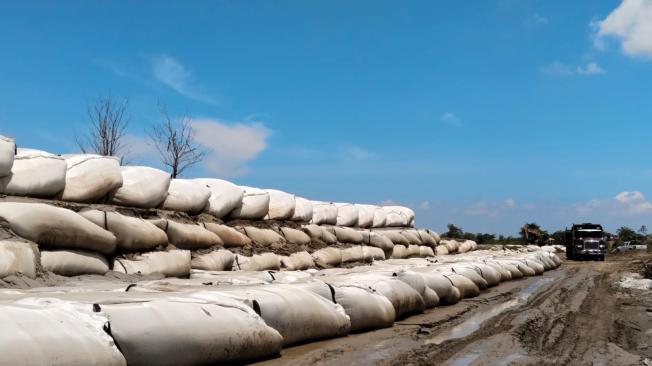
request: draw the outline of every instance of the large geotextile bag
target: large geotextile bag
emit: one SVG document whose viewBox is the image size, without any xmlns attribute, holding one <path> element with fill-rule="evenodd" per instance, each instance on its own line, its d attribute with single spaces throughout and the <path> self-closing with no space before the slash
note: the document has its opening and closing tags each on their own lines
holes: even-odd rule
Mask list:
<svg viewBox="0 0 652 366">
<path fill-rule="evenodd" d="M 431 268 L 414 268 L 414 270 L 420 274 L 424 280 L 426 285 L 437 293 L 440 300 L 440 304 L 445 305 L 449 305 L 454 304 L 460 301 L 461 297 L 460 291 L 454 286 L 452 282 L 442 274 Z"/>
<path fill-rule="evenodd" d="M 374 214 L 377 206 L 372 205 L 358 204 L 354 204 L 358 211 L 358 215 L 357 226 L 363 228 L 367 228 L 372 227 L 374 218 Z"/>
<path fill-rule="evenodd" d="M 311 201 L 313 208 L 313 214 L 311 222 L 313 224 L 321 225 L 324 224 L 334 225 L 337 223 L 338 209 L 334 204 L 328 202 L 316 201 Z"/>
<path fill-rule="evenodd" d="M 333 234 L 327 230 L 320 226 L 315 224 L 310 224 L 302 226 L 302 230 L 309 235 L 311 239 L 323 241 L 326 244 L 331 245 L 337 243 L 337 237 Z"/>
<path fill-rule="evenodd" d="M 415 230 L 403 230 L 399 233 L 409 240 L 409 244 L 417 245 L 421 245 L 423 244 L 421 239 L 417 231 Z"/>
<path fill-rule="evenodd" d="M 192 269 L 197 269 L 211 271 L 228 271 L 232 270 L 235 257 L 234 254 L 229 251 L 224 249 L 213 251 L 205 254 L 197 255 L 192 258 L 191 265 Z"/>
<path fill-rule="evenodd" d="M 233 264 L 233 270 L 246 271 L 254 271 L 275 270 L 279 270 L 281 266 L 281 261 L 279 256 L 273 253 L 263 253 L 261 254 L 256 254 L 250 257 L 244 256 L 237 254 L 235 256 L 235 260 Z"/>
<path fill-rule="evenodd" d="M 123 181 L 123 185 L 112 193 L 112 203 L 119 205 L 142 208 L 154 208 L 159 206 L 166 198 L 171 179 L 170 174 L 161 170 L 149 167 L 139 166 L 126 166 L 121 168 Z"/>
<path fill-rule="evenodd" d="M 375 206 L 374 216 L 372 224 L 373 229 L 374 228 L 381 228 L 386 226 L 386 216 L 387 216 L 385 211 L 383 208 L 379 206 Z"/>
<path fill-rule="evenodd" d="M 408 257 L 407 247 L 403 245 L 400 244 L 394 245 L 390 259 L 403 259 Z"/>
<path fill-rule="evenodd" d="M 295 229 L 288 227 L 280 227 L 280 231 L 282 235 L 287 241 L 287 242 L 301 245 L 307 245 L 311 243 L 311 239 L 309 235 L 300 230 Z"/>
<path fill-rule="evenodd" d="M 188 277 L 191 269 L 191 253 L 187 250 L 169 250 L 171 251 L 149 252 L 145 253 L 129 258 L 124 258 L 116 257 L 113 264 L 113 271 L 129 274 L 139 274 L 146 275 L 159 273 L 167 277 Z"/>
<path fill-rule="evenodd" d="M 338 211 L 337 216 L 336 225 L 341 226 L 349 227 L 353 227 L 358 225 L 358 208 L 354 204 L 348 203 L 334 203 Z"/>
<path fill-rule="evenodd" d="M 433 237 L 427 230 L 421 229 L 420 230 L 416 230 L 417 235 L 418 235 L 422 245 L 426 245 L 435 248 L 437 244 L 436 240 Z"/>
<path fill-rule="evenodd" d="M 265 192 L 267 192 L 269 196 L 269 209 L 266 218 L 274 220 L 288 220 L 293 218 L 296 204 L 296 200 L 294 195 L 279 190 L 271 189 L 266 189 Z"/>
<path fill-rule="evenodd" d="M 114 339 L 104 330 L 109 321 L 104 314 L 93 312 L 93 305 L 75 304 L 53 299 L 25 299 L 12 303 L 0 305 L 0 323 L 2 327 L 0 334 L 0 342 L 2 349 L 0 360 L 0 365 L 63 365 L 126 366 L 126 361 L 116 346 Z"/>
<path fill-rule="evenodd" d="M 15 140 L 11 138 L 0 135 L 0 178 L 11 174 L 11 170 L 13 165 L 16 149 Z"/>
<path fill-rule="evenodd" d="M 279 234 L 275 231 L 271 229 L 258 228 L 253 226 L 247 226 L 243 228 L 245 233 L 252 241 L 258 245 L 265 246 L 270 246 L 274 244 L 282 244 L 286 242 L 284 238 Z"/>
<path fill-rule="evenodd" d="M 61 250 L 51 251 L 41 250 L 41 262 L 43 269 L 63 276 L 73 276 L 93 274 L 102 275 L 109 271 L 109 266 L 105 257 L 101 254 L 87 251 L 67 250 Z"/>
<path fill-rule="evenodd" d="M 383 206 L 382 208 L 385 214 L 386 221 L 384 226 L 391 227 L 399 227 L 408 226 L 408 218 L 405 214 L 403 210 L 402 210 L 397 206 Z"/>
<path fill-rule="evenodd" d="M 208 230 L 220 237 L 223 242 L 225 247 L 242 247 L 253 244 L 250 238 L 231 227 L 225 225 L 213 223 L 204 223 L 203 226 Z"/>
<path fill-rule="evenodd" d="M 293 271 L 309 269 L 314 267 L 315 265 L 314 261 L 311 255 L 306 251 L 299 252 L 293 253 L 289 256 L 285 256 L 281 257 L 281 263 L 282 267 L 288 270 Z"/>
<path fill-rule="evenodd" d="M 241 204 L 244 194 L 244 189 L 230 182 L 221 179 L 205 178 L 199 178 L 193 180 L 207 187 L 211 193 L 207 204 L 204 208 L 204 212 L 205 212 L 220 219 L 224 217 L 236 207 Z"/>
<path fill-rule="evenodd" d="M 4 240 L 0 240 L 0 278 L 2 278 L 20 273 L 30 278 L 35 278 L 37 265 L 39 258 L 39 254 L 36 245 L 17 239 L 8 239 Z"/>
<path fill-rule="evenodd" d="M 52 197 L 64 189 L 66 181 L 66 162 L 62 157 L 42 151 L 29 149 L 23 149 L 19 148 L 15 157 L 10 175 L 0 178 L 0 192 L 9 195 L 13 195 L 37 197 Z"/>
<path fill-rule="evenodd" d="M 192 215 L 197 214 L 203 211 L 208 202 L 211 192 L 206 185 L 194 180 L 180 179 L 172 179 L 169 186 L 167 196 L 161 207 L 167 210 L 185 212 Z"/>
<path fill-rule="evenodd" d="M 292 221 L 307 222 L 311 222 L 313 215 L 313 205 L 311 201 L 301 197 L 295 197 L 295 206 L 293 214 L 291 218 Z"/>
<path fill-rule="evenodd" d="M 345 243 L 359 244 L 363 242 L 363 235 L 359 232 L 353 229 L 348 227 L 343 227 L 335 226 L 331 228 L 333 232 L 337 238 L 338 242 Z"/>
<path fill-rule="evenodd" d="M 436 246 L 435 251 L 436 255 L 445 255 L 449 254 L 448 247 L 445 245 L 437 245 L 437 248 Z"/>
<path fill-rule="evenodd" d="M 419 247 L 420 253 L 420 257 L 434 257 L 435 255 L 435 254 L 432 248 L 427 246 L 421 246 Z"/>
<path fill-rule="evenodd" d="M 71 210 L 38 203 L 26 203 L 0 202 L 0 216 L 9 222 L 12 230 L 18 235 L 42 246 L 48 246 L 60 248 L 81 249 L 95 251 L 105 254 L 110 254 L 114 252 L 116 247 L 116 237 L 110 232 L 105 230 Z"/>
<path fill-rule="evenodd" d="M 297 286 L 282 284 L 273 284 L 266 286 L 240 286 L 221 290 L 222 292 L 235 298 L 240 299 L 253 308 L 255 300 L 260 310 L 260 314 L 267 325 L 277 330 L 283 337 L 284 346 L 306 341 L 344 336 L 350 332 L 350 320 L 342 307 L 310 291 Z"/>
<path fill-rule="evenodd" d="M 480 290 L 474 282 L 468 278 L 462 275 L 456 273 L 450 272 L 443 272 L 442 275 L 448 279 L 452 284 L 455 287 L 459 290 L 460 295 L 462 299 L 467 298 L 475 297 L 480 294 Z"/>
<path fill-rule="evenodd" d="M 393 325 L 396 316 L 396 312 L 391 302 L 384 296 L 372 292 L 368 288 L 364 288 L 350 285 L 336 285 L 334 293 L 336 303 L 342 306 L 349 317 L 351 322 L 351 332 L 358 332 L 389 327 Z"/>
<path fill-rule="evenodd" d="M 169 242 L 178 248 L 192 250 L 210 248 L 214 246 L 222 246 L 223 242 L 220 237 L 200 224 L 186 224 L 166 219 L 157 219 L 150 221 L 155 225 L 166 233 Z"/>
<path fill-rule="evenodd" d="M 186 298 L 165 299 L 148 301 L 100 304 L 101 312 L 108 316 L 111 328 L 111 333 L 130 366 L 168 365 L 175 366 L 242 363 L 279 354 L 283 340 L 278 332 L 265 324 L 263 320 L 250 308 L 242 303 L 214 293 L 206 296 L 201 293 L 186 294 Z M 201 297 L 210 297 L 208 301 Z"/>
<path fill-rule="evenodd" d="M 394 246 L 393 242 L 388 238 L 380 233 L 368 230 L 362 230 L 358 231 L 363 235 L 363 244 L 374 247 L 379 248 L 386 252 L 391 253 Z"/>
<path fill-rule="evenodd" d="M 228 219 L 241 219 L 256 220 L 264 218 L 268 214 L 270 199 L 269 194 L 265 191 L 257 188 L 242 186 L 240 187 L 244 189 L 243 197 L 239 205 L 236 206 L 227 216 Z"/>
<path fill-rule="evenodd" d="M 383 235 L 393 242 L 394 245 L 402 245 L 406 246 L 410 244 L 410 242 L 405 236 L 401 235 L 398 231 L 394 230 L 377 230 L 379 231 L 374 231 Z"/>
<path fill-rule="evenodd" d="M 147 250 L 155 248 L 158 246 L 165 246 L 168 242 L 168 238 L 165 232 L 150 222 L 140 218 L 123 215 L 116 212 L 112 212 L 89 209 L 80 211 L 80 215 L 104 229 L 109 231 L 115 235 L 117 239 L 116 243 L 118 247 L 124 250 L 131 251 Z"/>
<path fill-rule="evenodd" d="M 119 159 L 115 157 L 109 157 L 97 155 L 64 155 L 67 167 L 65 182 L 65 187 L 60 196 L 61 199 L 65 201 L 91 203 L 99 201 L 112 191 L 121 187 L 123 182 Z"/>
<path fill-rule="evenodd" d="M 317 264 L 323 267 L 334 267 L 339 266 L 342 262 L 342 254 L 340 249 L 331 247 L 327 247 L 316 251 L 312 253 L 312 256 L 316 264 Z"/>
</svg>

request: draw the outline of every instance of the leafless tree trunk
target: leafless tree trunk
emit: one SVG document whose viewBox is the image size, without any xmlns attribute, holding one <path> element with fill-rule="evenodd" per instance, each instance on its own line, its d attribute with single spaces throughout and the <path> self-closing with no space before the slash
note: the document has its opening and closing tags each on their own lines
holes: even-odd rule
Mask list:
<svg viewBox="0 0 652 366">
<path fill-rule="evenodd" d="M 87 111 L 90 122 L 89 129 L 85 135 L 76 135 L 75 138 L 77 144 L 83 153 L 93 153 L 105 156 L 117 156 L 124 151 L 123 140 L 126 134 L 126 129 L 129 123 L 126 113 L 128 106 L 128 99 L 119 100 L 109 96 L 101 98 L 96 101 L 92 104 L 87 104 Z"/>
<path fill-rule="evenodd" d="M 181 175 L 186 169 L 199 162 L 205 157 L 206 151 L 199 146 L 195 140 L 195 132 L 192 127 L 191 120 L 187 115 L 177 119 L 171 119 L 164 105 L 160 109 L 163 118 L 160 123 L 152 126 L 149 136 L 152 143 L 156 148 L 163 164 L 171 169 L 171 174 L 172 178 L 176 178 Z"/>
</svg>

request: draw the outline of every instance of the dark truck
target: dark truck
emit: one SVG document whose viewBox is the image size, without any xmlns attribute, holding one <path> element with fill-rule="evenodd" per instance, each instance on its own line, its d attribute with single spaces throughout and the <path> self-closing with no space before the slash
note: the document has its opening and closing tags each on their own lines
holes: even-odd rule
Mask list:
<svg viewBox="0 0 652 366">
<path fill-rule="evenodd" d="M 604 236 L 605 234 L 601 225 L 589 223 L 583 223 L 581 224 L 574 224 L 570 230 L 565 230 L 565 237 L 566 255 L 567 259 L 576 260 L 586 258 L 591 258 L 604 261 L 606 250 L 606 242 Z"/>
</svg>

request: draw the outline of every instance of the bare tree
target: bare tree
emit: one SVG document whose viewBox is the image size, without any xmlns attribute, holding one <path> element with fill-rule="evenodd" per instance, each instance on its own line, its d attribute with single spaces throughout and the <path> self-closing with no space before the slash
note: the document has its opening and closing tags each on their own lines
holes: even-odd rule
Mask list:
<svg viewBox="0 0 652 366">
<path fill-rule="evenodd" d="M 149 134 L 150 140 L 157 150 L 163 164 L 171 169 L 171 174 L 172 178 L 176 178 L 182 174 L 186 169 L 199 162 L 205 157 L 206 151 L 199 146 L 195 140 L 195 132 L 192 127 L 190 118 L 186 115 L 177 119 L 172 119 L 169 115 L 164 105 L 160 106 L 162 120 L 157 124 L 153 125 Z"/>
<path fill-rule="evenodd" d="M 83 153 L 93 153 L 105 156 L 116 156 L 123 152 L 123 141 L 129 121 L 126 115 L 129 103 L 127 99 L 120 100 L 110 96 L 100 98 L 93 103 L 87 103 L 87 111 L 90 123 L 89 128 L 86 134 L 81 136 L 76 134 L 75 139 L 77 144 Z"/>
</svg>

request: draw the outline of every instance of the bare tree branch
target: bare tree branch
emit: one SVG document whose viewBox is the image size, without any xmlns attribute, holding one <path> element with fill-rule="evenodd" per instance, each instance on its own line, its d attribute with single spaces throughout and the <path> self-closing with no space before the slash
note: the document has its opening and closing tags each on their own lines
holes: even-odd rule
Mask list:
<svg viewBox="0 0 652 366">
<path fill-rule="evenodd" d="M 163 164 L 171 169 L 171 173 L 172 179 L 182 175 L 185 170 L 195 164 L 203 160 L 207 152 L 199 146 L 195 140 L 195 132 L 192 127 L 190 118 L 186 115 L 180 118 L 173 120 L 168 114 L 165 106 L 161 104 L 160 109 L 162 120 L 157 124 L 153 125 L 149 134 L 150 140 L 157 150 Z"/>
<path fill-rule="evenodd" d="M 123 152 L 123 139 L 126 134 L 126 129 L 129 123 L 126 113 L 128 106 L 128 99 L 119 100 L 109 96 L 97 99 L 93 104 L 87 103 L 87 112 L 89 119 L 89 124 L 88 131 L 83 135 L 75 134 L 75 139 L 77 144 L 83 153 L 93 153 L 105 156 L 117 156 Z"/>
</svg>

